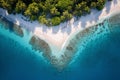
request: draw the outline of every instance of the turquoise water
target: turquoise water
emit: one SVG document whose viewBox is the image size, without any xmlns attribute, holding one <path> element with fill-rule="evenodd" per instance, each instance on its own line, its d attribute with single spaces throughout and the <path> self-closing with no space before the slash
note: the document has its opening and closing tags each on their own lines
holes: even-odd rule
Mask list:
<svg viewBox="0 0 120 80">
<path fill-rule="evenodd" d="M 67 68 L 60 72 L 58 71 L 47 62 L 41 55 L 42 52 L 40 53 L 36 51 L 32 50 L 31 46 L 29 44 L 29 38 L 30 40 L 32 34 L 25 31 L 24 32 L 24 37 L 22 38 L 16 35 L 11 31 L 4 29 L 3 26 L 6 26 L 1 20 L 0 25 L 0 80 L 120 80 L 120 25 L 114 25 L 116 26 L 112 27 L 112 31 L 110 31 L 108 26 L 109 26 L 108 22 L 104 22 L 104 24 L 100 26 L 99 24 L 98 28 L 91 28 L 89 34 L 86 35 L 80 39 L 78 39 L 78 44 L 77 46 L 78 50 L 74 57 L 72 61 Z"/>
</svg>

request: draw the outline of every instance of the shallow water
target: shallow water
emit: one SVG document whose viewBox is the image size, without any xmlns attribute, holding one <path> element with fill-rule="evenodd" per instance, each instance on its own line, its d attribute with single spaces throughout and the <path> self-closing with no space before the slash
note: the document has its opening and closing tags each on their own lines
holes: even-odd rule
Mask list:
<svg viewBox="0 0 120 80">
<path fill-rule="evenodd" d="M 29 45 L 30 33 L 24 32 L 25 34 L 23 38 L 20 37 L 16 35 L 11 31 L 7 30 L 6 30 L 2 27 L 5 26 L 1 21 L 0 24 L 0 80 L 120 80 L 120 25 L 117 25 L 117 27 L 112 28 L 112 31 L 109 31 L 108 28 L 108 23 L 106 22 L 104 22 L 104 28 L 102 27 L 103 25 L 96 29 L 95 31 L 91 32 L 85 36 L 78 40 L 77 50 L 78 50 L 74 57 L 72 61 L 67 68 L 60 72 L 58 71 L 49 64 L 49 62 L 45 61 L 45 60 L 41 55 L 42 52 L 40 53 L 36 51 L 32 50 L 31 46 Z M 101 31 L 102 29 L 102 33 Z"/>
</svg>

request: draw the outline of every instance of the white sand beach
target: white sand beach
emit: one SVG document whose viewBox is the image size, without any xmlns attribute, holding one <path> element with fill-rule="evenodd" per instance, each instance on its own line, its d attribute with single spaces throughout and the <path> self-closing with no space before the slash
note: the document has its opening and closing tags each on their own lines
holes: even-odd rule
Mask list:
<svg viewBox="0 0 120 80">
<path fill-rule="evenodd" d="M 109 16 L 110 14 L 120 11 L 120 0 L 112 0 L 111 2 L 107 2 L 103 10 L 102 11 L 92 10 L 91 9 L 91 13 L 85 16 L 80 17 L 78 20 L 75 20 L 75 18 L 72 18 L 70 21 L 62 23 L 60 25 L 53 27 L 48 27 L 39 23 L 38 21 L 34 21 L 32 22 L 24 20 L 26 19 L 26 18 L 20 14 L 12 15 L 14 14 L 8 14 L 7 11 L 0 8 L 0 14 L 2 15 L 11 21 L 12 21 L 18 25 L 19 25 L 28 30 L 32 32 L 33 32 L 33 34 L 37 36 L 47 42 L 50 46 L 52 50 L 53 55 L 57 56 L 61 54 L 61 52 L 60 52 L 64 47 L 67 44 L 65 43 L 70 41 L 68 40 L 77 33 L 76 32 L 83 30 L 84 30 L 84 29 L 96 24 L 99 20 L 104 19 L 104 18 Z"/>
</svg>

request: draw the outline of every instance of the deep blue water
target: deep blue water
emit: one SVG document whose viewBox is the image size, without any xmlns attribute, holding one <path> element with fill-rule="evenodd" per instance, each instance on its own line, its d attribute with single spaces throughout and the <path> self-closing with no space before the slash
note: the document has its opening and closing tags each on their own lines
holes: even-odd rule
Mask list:
<svg viewBox="0 0 120 80">
<path fill-rule="evenodd" d="M 23 41 L 19 39 L 21 38 L 16 36 L 11 32 L 0 28 L 0 80 L 120 80 L 120 25 L 119 27 L 114 29 L 112 33 L 105 35 L 101 37 L 101 36 L 95 39 L 93 37 L 93 40 L 89 42 L 85 48 L 82 52 L 82 53 L 78 51 L 78 52 L 80 55 L 76 57 L 74 62 L 67 68 L 64 70 L 60 72 L 58 71 L 54 68 L 48 63 L 43 60 L 34 50 L 31 50 L 23 46 L 28 44 L 25 42 L 17 42 L 17 40 Z M 11 34 L 13 38 L 19 38 L 15 40 L 7 36 L 11 36 Z M 4 26 L 1 22 L 0 25 L 0 26 Z M 24 44 L 20 45 L 22 44 L 20 43 L 26 43 Z"/>
</svg>

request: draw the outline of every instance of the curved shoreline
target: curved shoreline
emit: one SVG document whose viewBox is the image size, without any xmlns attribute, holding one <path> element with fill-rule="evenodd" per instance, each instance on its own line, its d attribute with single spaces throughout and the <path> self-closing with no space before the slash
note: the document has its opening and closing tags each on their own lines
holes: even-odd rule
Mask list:
<svg viewBox="0 0 120 80">
<path fill-rule="evenodd" d="M 32 22 L 23 21 L 25 20 L 21 19 L 25 17 L 19 14 L 15 15 L 10 14 L 9 16 L 5 10 L 1 9 L 0 10 L 0 11 L 4 13 L 0 13 L 1 15 L 7 19 L 7 20 L 12 22 L 16 24 L 21 26 L 23 28 L 32 32 L 34 33 L 32 34 L 36 36 L 35 38 L 34 36 L 30 39 L 36 40 L 34 41 L 38 40 L 38 43 L 42 42 L 46 45 L 41 48 L 41 47 L 42 44 L 37 44 L 36 46 L 36 42 L 32 42 L 33 48 L 40 50 L 39 49 L 39 48 L 44 49 L 48 51 L 47 52 L 43 50 L 43 51 L 46 55 L 48 53 L 49 56 L 46 56 L 51 63 L 52 64 L 56 67 L 58 68 L 62 68 L 66 67 L 66 66 L 72 59 L 77 50 L 77 39 L 78 41 L 81 37 L 85 37 L 85 35 L 89 34 L 89 30 L 91 27 L 91 31 L 93 27 L 91 26 L 94 26 L 100 23 L 99 20 L 107 18 L 108 17 L 114 12 L 118 12 L 118 9 L 120 12 L 120 2 L 119 0 L 115 0 L 118 1 L 118 5 L 117 3 L 115 8 L 114 5 L 111 5 L 110 11 L 111 12 L 107 13 L 105 11 L 107 7 L 105 8 L 100 12 L 93 11 L 90 15 L 84 16 L 81 17 L 78 21 L 74 21 L 74 17 L 71 21 L 63 23 L 62 23 L 58 26 L 51 28 L 49 28 L 43 25 L 39 24 L 38 23 L 37 21 L 30 23 Z M 15 26 L 15 30 L 14 28 L 16 34 L 20 35 L 21 29 L 20 31 L 18 30 L 22 28 L 16 27 Z M 114 10 L 112 13 L 112 9 Z M 97 13 L 94 15 L 93 13 Z M 108 4 L 105 5 L 108 6 Z M 104 20 L 100 21 L 102 22 Z M 112 1 L 111 4 L 113 3 Z M 76 35 L 79 34 L 81 35 Z M 40 45 L 39 47 L 38 46 L 39 45 Z M 46 48 L 44 47 L 48 47 Z M 50 56 L 49 54 L 50 52 Z M 84 22 L 85 21 L 87 22 Z M 36 47 L 37 45 L 37 48 Z"/>
<path fill-rule="evenodd" d="M 91 26 L 96 24 L 97 22 L 98 21 L 107 17 L 112 13 L 115 12 L 120 11 L 120 1 L 118 0 L 114 0 L 110 2 L 107 2 L 105 5 L 105 6 L 102 11 L 100 11 L 92 10 L 90 14 L 85 16 L 80 17 L 76 22 L 75 18 L 72 18 L 70 21 L 62 23 L 59 25 L 55 27 L 48 27 L 44 25 L 39 24 L 39 22 L 37 21 L 32 22 L 24 20 L 26 19 L 26 18 L 20 14 L 12 15 L 14 14 L 8 14 L 6 10 L 0 8 L 0 13 L 1 11 L 0 15 L 2 15 L 8 19 L 8 20 L 12 20 L 15 24 L 19 25 L 27 30 L 32 31 L 30 32 L 34 32 L 32 33 L 48 43 L 52 49 L 54 54 L 55 53 L 61 51 L 66 44 L 66 43 L 71 37 L 72 36 L 78 32 L 83 30 Z M 61 55 L 52 54 L 59 57 Z M 56 51 L 54 51 L 54 48 L 56 48 Z"/>
<path fill-rule="evenodd" d="M 32 45 L 32 48 L 37 51 L 38 49 L 38 51 L 42 51 L 43 53 L 42 55 L 49 61 L 50 61 L 51 64 L 55 67 L 60 70 L 65 68 L 72 60 L 76 54 L 78 50 L 78 44 L 83 43 L 84 47 L 85 46 L 84 41 L 83 42 L 81 41 L 84 40 L 84 38 L 88 37 L 88 36 L 93 34 L 94 33 L 98 31 L 96 30 L 102 26 L 103 27 L 105 27 L 101 25 L 104 25 L 104 22 L 107 21 L 112 24 L 109 25 L 114 25 L 120 23 L 119 21 L 117 22 L 115 21 L 120 19 L 120 17 L 115 17 L 117 16 L 116 15 L 118 16 L 118 15 L 120 16 L 120 13 L 117 13 L 114 15 L 112 15 L 105 19 L 100 22 L 96 23 L 96 25 L 90 27 L 85 29 L 85 30 L 80 31 L 71 38 L 70 38 L 69 42 L 66 43 L 69 43 L 65 45 L 63 50 L 63 54 L 61 55 L 59 59 L 55 56 L 53 55 L 52 54 L 51 48 L 50 47 L 48 43 L 36 36 L 35 35 L 33 36 L 32 37 L 30 40 L 29 44 Z M 9 21 L 7 19 L 5 19 L 5 22 L 7 22 L 7 20 L 9 25 Z M 17 31 L 16 29 L 15 33 L 19 33 L 18 29 Z M 97 34 L 100 34 L 101 32 L 100 33 L 98 32 Z M 2 20 L 4 21 L 4 17 Z M 19 29 L 21 29 L 20 26 Z"/>
<path fill-rule="evenodd" d="M 79 54 L 83 52 L 81 51 L 85 49 L 83 48 L 88 45 L 86 44 L 90 42 L 88 41 L 92 41 L 92 36 L 95 37 L 95 34 L 97 38 L 98 36 L 98 35 L 102 37 L 102 35 L 106 35 L 107 36 L 108 34 L 108 37 L 110 33 L 114 32 L 114 29 L 118 28 L 119 29 L 120 27 L 117 25 L 120 25 L 120 12 L 116 12 L 118 13 L 114 13 L 110 15 L 110 16 L 99 22 L 93 26 L 90 27 L 85 29 L 85 30 L 79 32 L 71 39 L 66 47 L 66 48 L 63 55 L 61 57 L 61 61 L 63 61 L 64 65 L 62 66 L 70 64 L 73 60 L 74 58 L 75 60 L 75 56 L 81 55 Z M 82 50 L 78 53 L 77 54 L 79 48 Z M 108 23 L 107 26 L 104 24 Z M 78 46 L 79 44 L 80 46 L 80 47 Z M 116 28 L 115 26 L 116 24 Z"/>
</svg>

